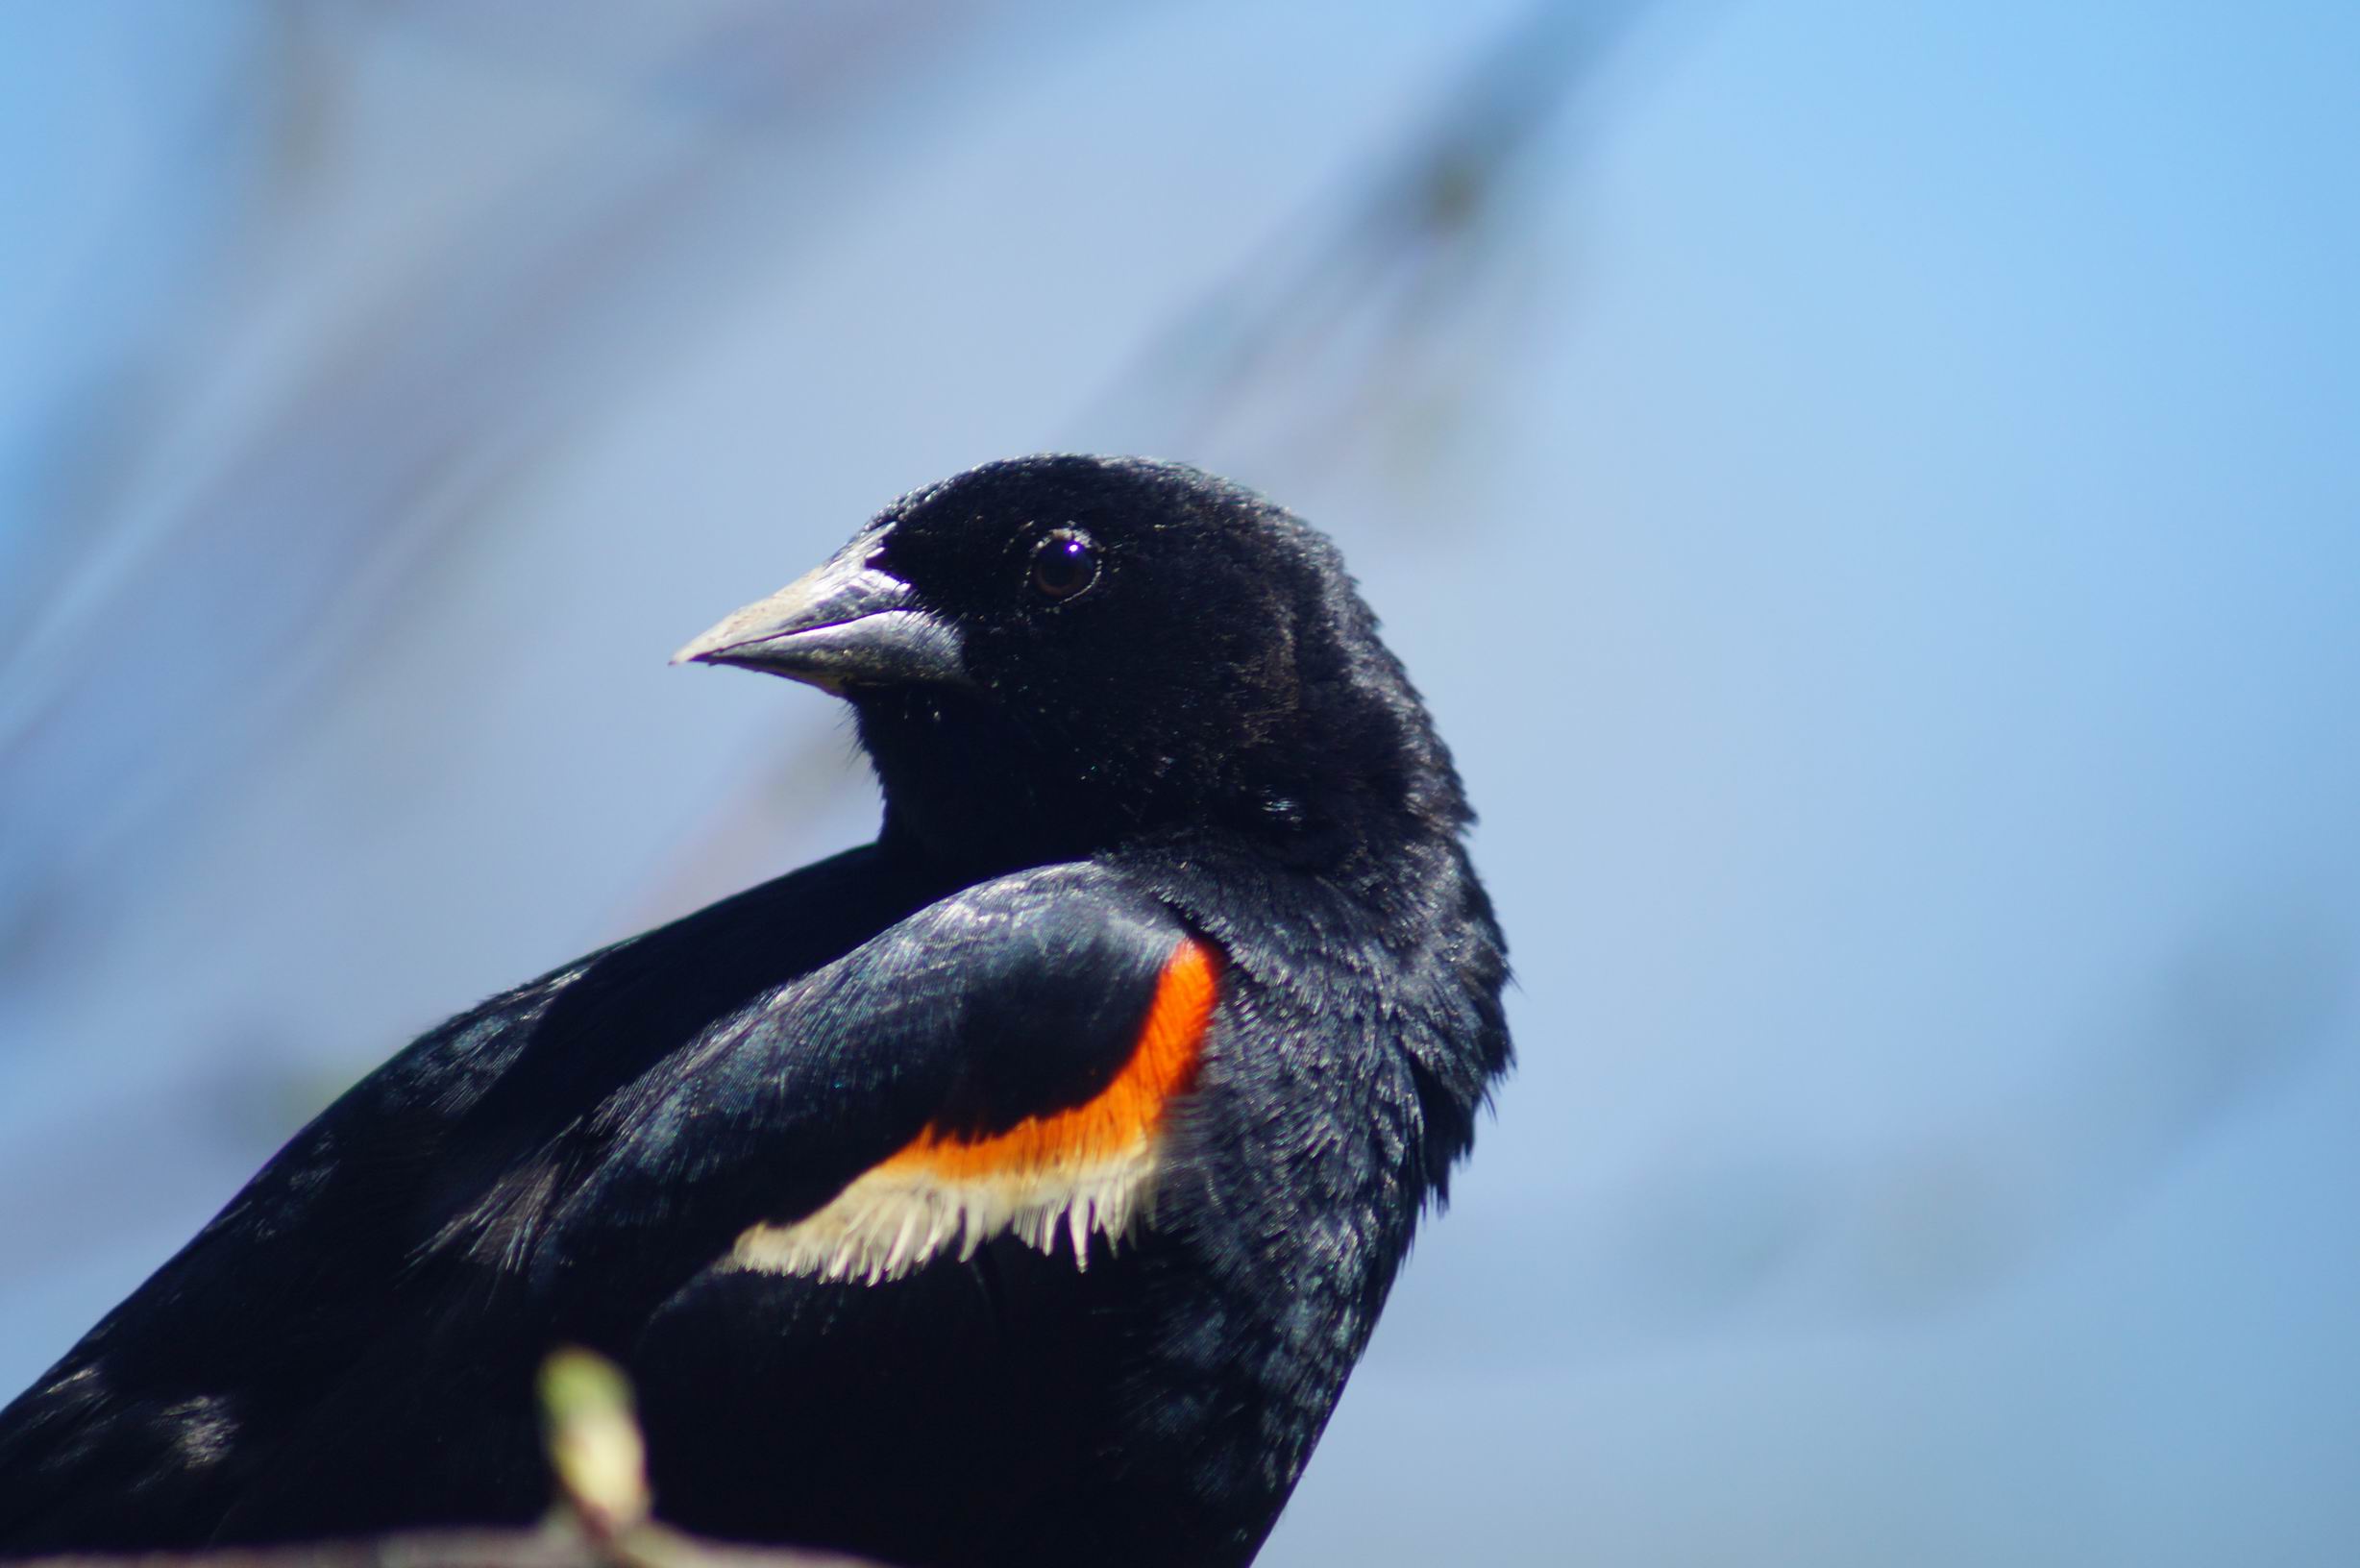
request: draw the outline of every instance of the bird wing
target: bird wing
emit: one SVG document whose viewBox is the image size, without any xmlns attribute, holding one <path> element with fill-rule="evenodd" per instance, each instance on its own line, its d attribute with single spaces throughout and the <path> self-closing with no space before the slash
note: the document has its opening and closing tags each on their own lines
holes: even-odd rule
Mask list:
<svg viewBox="0 0 2360 1568">
<path fill-rule="evenodd" d="M 837 858 L 585 960 L 450 1021 L 382 1066 L 307 1127 L 201 1234 L 0 1417 L 0 1545 L 170 1544 L 230 1534 L 286 1533 L 253 1494 L 291 1495 L 287 1477 L 329 1473 L 366 1492 L 345 1507 L 315 1487 L 304 1505 L 328 1527 L 365 1527 L 371 1501 L 402 1517 L 506 1514 L 543 1496 L 524 1390 L 541 1355 L 558 1341 L 621 1346 L 676 1287 L 718 1260 L 825 1278 L 878 1280 L 1005 1231 L 1045 1247 L 1129 1224 L 1145 1198 L 1163 1104 L 1190 1085 L 1218 961 L 1162 906 L 1088 865 L 1050 868 L 981 883 L 930 902 L 873 850 Z M 470 1432 L 501 1434 L 499 1452 L 471 1452 Z M 468 1476 L 389 1479 L 424 1464 Z M 327 1462 L 357 1443 L 369 1463 Z"/>
<path fill-rule="evenodd" d="M 1217 987 L 1218 958 L 1167 909 L 1095 868 L 1069 866 L 1001 878 L 940 901 L 739 1016 L 599 1109 L 579 1148 L 553 1146 L 550 1157 L 584 1164 L 513 1186 L 517 1192 L 563 1191 L 530 1237 L 529 1274 L 553 1296 L 587 1277 L 604 1299 L 616 1275 L 674 1284 L 729 1252 L 740 1265 L 836 1279 L 895 1277 L 949 1249 L 968 1254 L 990 1236 L 1011 1231 L 1047 1251 L 1050 1219 L 1063 1219 L 1079 1247 L 1093 1230 L 1121 1230 L 1137 1213 L 1127 1198 L 1152 1157 L 1166 1104 L 1190 1087 Z"/>
</svg>

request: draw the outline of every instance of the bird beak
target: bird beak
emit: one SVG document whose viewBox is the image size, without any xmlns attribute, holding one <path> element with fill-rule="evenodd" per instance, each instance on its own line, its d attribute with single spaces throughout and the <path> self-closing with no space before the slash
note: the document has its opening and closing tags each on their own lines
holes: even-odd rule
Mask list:
<svg viewBox="0 0 2360 1568">
<path fill-rule="evenodd" d="M 680 649 L 671 661 L 730 664 L 779 674 L 841 695 L 847 687 L 970 683 L 959 633 L 951 625 L 917 606 L 908 583 L 872 563 L 882 544 L 882 530 L 870 530 L 828 561 L 771 597 L 742 608 Z"/>
</svg>

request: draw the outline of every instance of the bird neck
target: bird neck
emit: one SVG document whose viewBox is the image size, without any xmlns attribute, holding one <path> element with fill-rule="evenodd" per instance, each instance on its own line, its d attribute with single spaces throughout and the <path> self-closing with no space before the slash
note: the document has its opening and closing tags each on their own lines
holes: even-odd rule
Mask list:
<svg viewBox="0 0 2360 1568">
<path fill-rule="evenodd" d="M 902 688 L 854 698 L 860 736 L 886 799 L 884 841 L 951 870 L 975 875 L 1079 858 L 1170 836 L 1212 830 L 1295 869 L 1346 877 L 1418 845 L 1455 846 L 1468 818 L 1455 771 L 1414 702 L 1305 703 L 1293 712 L 1284 745 L 1191 734 L 1183 723 L 1156 728 L 1111 726 L 1089 738 L 1017 721 L 994 701 L 964 692 Z"/>
</svg>

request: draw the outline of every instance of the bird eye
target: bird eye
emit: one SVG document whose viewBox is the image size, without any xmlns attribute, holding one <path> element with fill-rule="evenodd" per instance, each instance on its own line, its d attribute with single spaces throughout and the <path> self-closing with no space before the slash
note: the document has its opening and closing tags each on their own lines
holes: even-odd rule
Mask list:
<svg viewBox="0 0 2360 1568">
<path fill-rule="evenodd" d="M 1064 601 L 1082 594 L 1096 581 L 1100 569 L 1098 547 L 1089 534 L 1077 529 L 1060 528 L 1048 533 L 1034 550 L 1029 579 L 1034 592 L 1050 601 Z"/>
</svg>

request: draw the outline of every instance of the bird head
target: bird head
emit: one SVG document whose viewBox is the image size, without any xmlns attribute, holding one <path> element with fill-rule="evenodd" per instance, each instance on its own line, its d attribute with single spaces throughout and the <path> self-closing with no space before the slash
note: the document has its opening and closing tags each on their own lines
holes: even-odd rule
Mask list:
<svg viewBox="0 0 2360 1568">
<path fill-rule="evenodd" d="M 886 836 L 949 861 L 997 868 L 1089 853 L 1159 833 L 1221 828 L 1298 862 L 1344 860 L 1393 833 L 1455 835 L 1469 816 L 1447 754 L 1331 544 L 1290 513 L 1244 489 L 1180 464 L 1053 454 L 990 463 L 901 499 L 826 562 L 776 594 L 736 612 L 681 649 L 675 660 L 730 664 L 784 675 L 832 692 L 850 702 L 887 799 Z"/>
</svg>

